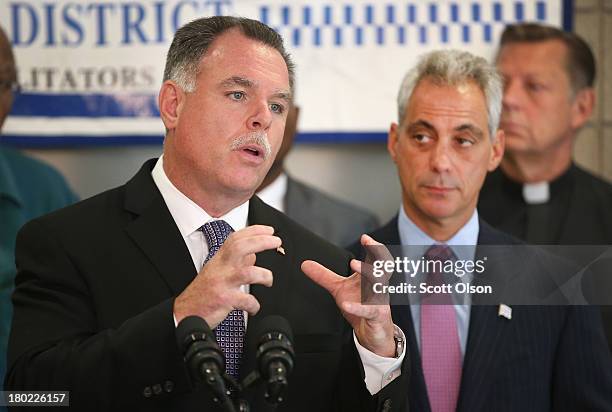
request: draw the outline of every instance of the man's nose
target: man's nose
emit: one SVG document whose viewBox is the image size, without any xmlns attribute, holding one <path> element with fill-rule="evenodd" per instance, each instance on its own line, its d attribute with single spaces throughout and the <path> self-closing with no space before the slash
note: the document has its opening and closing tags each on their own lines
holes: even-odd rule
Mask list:
<svg viewBox="0 0 612 412">
<path fill-rule="evenodd" d="M 261 129 L 265 130 L 269 128 L 271 124 L 272 120 L 272 114 L 270 110 L 269 104 L 266 100 L 265 102 L 261 101 L 253 105 L 251 113 L 247 121 L 247 127 L 256 130 Z"/>
<path fill-rule="evenodd" d="M 505 82 L 502 101 L 503 110 L 515 110 L 520 107 L 520 105 L 524 97 L 524 91 L 523 87 L 518 80 L 512 80 L 512 79 Z"/>
<path fill-rule="evenodd" d="M 450 157 L 451 155 L 450 150 L 449 143 L 442 140 L 438 140 L 433 148 L 431 153 L 430 162 L 432 170 L 438 173 L 443 173 L 449 171 L 452 163 Z"/>
</svg>

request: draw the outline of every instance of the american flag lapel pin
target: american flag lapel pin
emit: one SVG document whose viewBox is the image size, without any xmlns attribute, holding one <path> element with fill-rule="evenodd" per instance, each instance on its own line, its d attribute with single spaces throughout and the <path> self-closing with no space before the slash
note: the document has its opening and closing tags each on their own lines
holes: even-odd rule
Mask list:
<svg viewBox="0 0 612 412">
<path fill-rule="evenodd" d="M 502 304 L 499 305 L 498 311 L 498 315 L 507 319 L 510 320 L 512 319 L 512 308 L 502 303 Z"/>
</svg>

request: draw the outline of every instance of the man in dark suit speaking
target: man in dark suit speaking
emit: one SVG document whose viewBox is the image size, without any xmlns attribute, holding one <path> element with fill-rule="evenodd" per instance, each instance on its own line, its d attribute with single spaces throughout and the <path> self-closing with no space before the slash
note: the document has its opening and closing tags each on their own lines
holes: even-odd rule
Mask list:
<svg viewBox="0 0 612 412">
<path fill-rule="evenodd" d="M 470 295 L 464 302 L 449 301 L 426 304 L 427 296 L 409 296 L 410 305 L 392 307 L 393 320 L 405 331 L 411 361 L 409 386 L 407 394 L 411 410 L 439 412 L 464 411 L 612 411 L 612 361 L 606 345 L 598 312 L 591 306 L 538 306 L 478 305 Z M 373 238 L 385 244 L 406 246 L 408 250 L 421 250 L 420 255 L 431 260 L 474 259 L 477 250 L 462 245 L 503 245 L 510 256 L 515 239 L 492 228 L 479 218 L 476 208 L 480 189 L 487 173 L 497 167 L 503 155 L 504 135 L 498 128 L 501 108 L 502 82 L 495 69 L 483 59 L 465 52 L 445 51 L 429 53 L 405 77 L 398 95 L 399 121 L 391 126 L 388 141 L 388 150 L 397 167 L 402 189 L 402 204 L 398 215 L 384 227 L 370 234 Z M 509 267 L 520 262 L 509 260 Z"/>
<path fill-rule="evenodd" d="M 168 53 L 163 83 L 159 95 L 159 108 L 166 131 L 163 157 L 147 162 L 127 184 L 30 223 L 18 235 L 16 258 L 18 272 L 13 300 L 15 311 L 9 350 L 8 390 L 71 390 L 71 406 L 77 410 L 133 410 L 160 411 L 217 410 L 208 393 L 191 382 L 175 339 L 175 325 L 190 314 L 202 317 L 213 329 L 225 355 L 227 372 L 240 380 L 253 369 L 258 338 L 252 332 L 266 315 L 279 314 L 287 318 L 293 329 L 296 358 L 287 398 L 277 410 L 295 411 L 368 410 L 399 410 L 402 404 L 393 399 L 406 388 L 400 368 L 402 362 L 401 333 L 392 323 L 388 306 L 365 308 L 357 302 L 359 272 L 339 281 L 343 291 L 332 296 L 299 271 L 303 259 L 316 260 L 343 274 L 349 274 L 350 255 L 316 237 L 253 196 L 280 146 L 291 96 L 293 66 L 278 34 L 257 21 L 228 17 L 212 17 L 191 22 L 177 31 Z M 249 394 L 252 411 L 268 410 L 260 395 Z"/>
</svg>

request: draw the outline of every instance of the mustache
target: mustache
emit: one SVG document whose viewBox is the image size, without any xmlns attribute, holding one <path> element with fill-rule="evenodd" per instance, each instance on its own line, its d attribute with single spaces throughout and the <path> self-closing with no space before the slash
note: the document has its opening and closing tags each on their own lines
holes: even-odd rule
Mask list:
<svg viewBox="0 0 612 412">
<path fill-rule="evenodd" d="M 266 159 L 271 156 L 272 152 L 271 146 L 268 139 L 267 133 L 263 131 L 254 131 L 241 136 L 236 137 L 231 144 L 231 150 L 237 150 L 245 146 L 253 144 L 260 147 L 264 150 L 262 154 L 265 160 Z"/>
</svg>

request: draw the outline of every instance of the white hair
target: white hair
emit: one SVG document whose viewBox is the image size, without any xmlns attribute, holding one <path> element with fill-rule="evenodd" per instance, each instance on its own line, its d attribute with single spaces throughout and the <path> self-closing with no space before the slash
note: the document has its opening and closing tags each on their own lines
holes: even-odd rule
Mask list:
<svg viewBox="0 0 612 412">
<path fill-rule="evenodd" d="M 483 58 L 464 51 L 454 50 L 441 50 L 428 53 L 421 57 L 418 64 L 406 74 L 403 80 L 397 97 L 398 109 L 398 123 L 401 124 L 405 115 L 408 102 L 417 84 L 426 77 L 437 83 L 445 85 L 459 85 L 468 82 L 475 82 L 483 92 L 486 100 L 488 115 L 488 126 L 491 139 L 495 139 L 495 133 L 499 125 L 502 106 L 503 85 L 502 80 L 495 67 Z"/>
</svg>

